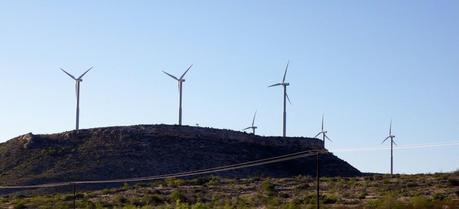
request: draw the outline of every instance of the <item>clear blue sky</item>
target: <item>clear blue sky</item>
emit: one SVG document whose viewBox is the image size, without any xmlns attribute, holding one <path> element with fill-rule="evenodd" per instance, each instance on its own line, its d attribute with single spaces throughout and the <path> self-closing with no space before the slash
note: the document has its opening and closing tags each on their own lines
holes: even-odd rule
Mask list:
<svg viewBox="0 0 459 209">
<path fill-rule="evenodd" d="M 329 149 L 361 147 L 389 147 L 380 143 L 387 134 L 390 118 L 394 119 L 394 130 L 399 145 L 451 142 L 459 142 L 459 2 L 451 0 L 433 1 L 317 1 L 106 1 L 0 1 L 0 142 L 28 132 L 39 133 L 53 133 L 74 129 L 74 82 L 58 70 L 60 66 L 77 75 L 93 65 L 95 69 L 87 75 L 82 85 L 81 126 L 85 128 L 119 125 L 177 123 L 177 84 L 160 72 L 164 70 L 179 75 L 191 64 L 195 65 L 189 73 L 184 88 L 184 123 L 239 130 L 249 125 L 254 111 L 258 110 L 258 133 L 265 135 L 281 135 L 282 88 L 267 88 L 271 83 L 280 82 L 287 59 L 291 63 L 287 79 L 290 83 L 289 92 L 293 104 L 288 106 L 288 136 L 313 136 L 320 130 L 320 116 L 325 112 L 327 129 L 334 142 L 329 144 Z M 425 149 L 396 151 L 395 171 L 405 173 L 451 171 L 459 168 L 459 145 Z M 389 151 L 335 153 L 363 171 L 376 172 L 387 172 L 389 168 Z"/>
</svg>

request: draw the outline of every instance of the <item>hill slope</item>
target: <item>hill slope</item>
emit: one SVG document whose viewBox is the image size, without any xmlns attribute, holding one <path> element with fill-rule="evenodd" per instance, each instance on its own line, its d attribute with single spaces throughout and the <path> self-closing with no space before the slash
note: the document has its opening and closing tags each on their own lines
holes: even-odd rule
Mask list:
<svg viewBox="0 0 459 209">
<path fill-rule="evenodd" d="M 95 180 L 138 177 L 165 174 L 209 168 L 277 156 L 305 150 L 323 148 L 322 142 L 317 139 L 296 137 L 292 138 L 268 137 L 256 136 L 235 131 L 196 127 L 164 125 L 139 125 L 137 126 L 114 127 L 90 129 L 49 135 L 37 135 L 29 134 L 12 139 L 0 145 L 0 184 L 5 185 L 32 184 L 79 180 Z M 221 176 L 238 177 L 259 176 L 284 177 L 300 175 L 315 175 L 315 158 L 304 158 L 286 162 L 226 172 L 216 174 Z M 322 175 L 331 176 L 352 176 L 361 175 L 359 171 L 344 161 L 331 154 L 321 156 L 322 168 Z"/>
</svg>

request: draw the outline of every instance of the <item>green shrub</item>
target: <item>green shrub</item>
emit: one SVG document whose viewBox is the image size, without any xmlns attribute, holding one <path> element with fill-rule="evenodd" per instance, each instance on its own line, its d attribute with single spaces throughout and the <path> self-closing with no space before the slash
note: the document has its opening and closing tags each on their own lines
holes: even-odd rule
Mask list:
<svg viewBox="0 0 459 209">
<path fill-rule="evenodd" d="M 429 209 L 433 208 L 432 200 L 431 202 L 429 199 L 422 197 L 413 197 L 410 202 L 413 208 L 418 209 Z"/>
<path fill-rule="evenodd" d="M 444 200 L 448 197 L 446 196 L 448 195 L 440 193 L 436 193 L 433 195 L 433 199 L 436 200 Z"/>
<path fill-rule="evenodd" d="M 276 194 L 277 192 L 275 188 L 275 185 L 272 184 L 270 180 L 271 179 L 266 179 L 262 182 L 261 186 L 263 193 L 269 196 L 272 196 Z"/>
<path fill-rule="evenodd" d="M 19 202 L 14 205 L 14 209 L 27 209 L 27 208 L 23 202 Z"/>
<path fill-rule="evenodd" d="M 397 209 L 401 209 L 405 208 L 403 204 L 397 199 L 396 195 L 390 193 L 384 197 L 380 203 L 379 207 L 378 208 L 384 209 L 388 208 Z"/>
<path fill-rule="evenodd" d="M 136 197 L 134 198 L 130 198 L 129 202 L 131 203 L 129 204 L 135 205 L 133 206 L 140 207 L 146 205 L 146 204 L 143 200 L 143 198 Z"/>
<path fill-rule="evenodd" d="M 387 179 L 387 178 L 383 180 L 383 184 L 387 185 L 390 184 L 391 184 L 391 183 L 390 179 Z"/>
<path fill-rule="evenodd" d="M 109 194 L 113 193 L 113 190 L 109 189 L 103 189 L 102 192 L 102 194 Z"/>
<path fill-rule="evenodd" d="M 448 184 L 451 186 L 459 186 L 459 178 L 449 178 L 448 180 Z"/>
<path fill-rule="evenodd" d="M 183 203 L 179 200 L 177 200 L 175 205 L 175 209 L 190 209 L 190 207 L 187 203 Z"/>
<path fill-rule="evenodd" d="M 216 186 L 220 184 L 221 182 L 220 178 L 216 176 L 212 176 L 207 183 L 207 185 L 214 186 Z"/>
<path fill-rule="evenodd" d="M 361 201 L 362 200 L 365 199 L 368 194 L 366 191 L 364 191 L 360 193 L 358 197 Z"/>
<path fill-rule="evenodd" d="M 124 183 L 122 187 L 123 190 L 128 190 L 130 187 L 128 183 Z"/>
<path fill-rule="evenodd" d="M 411 188 L 419 186 L 416 182 L 408 182 L 406 185 L 406 187 Z"/>
<path fill-rule="evenodd" d="M 74 197 L 74 195 L 72 194 L 66 194 L 68 195 L 64 195 L 63 198 L 64 201 L 73 201 Z"/>
<path fill-rule="evenodd" d="M 164 202 L 164 200 L 161 195 L 156 194 L 152 194 L 154 195 L 146 195 L 143 197 L 142 198 L 142 202 L 148 205 L 155 205 L 160 204 Z"/>
<path fill-rule="evenodd" d="M 301 206 L 296 203 L 295 201 L 291 201 L 287 203 L 282 206 L 282 209 L 301 209 Z"/>
<path fill-rule="evenodd" d="M 180 201 L 179 202 L 184 200 L 184 196 L 180 191 L 176 190 L 172 191 L 170 195 L 170 199 L 174 202 Z"/>
<path fill-rule="evenodd" d="M 173 178 L 167 178 L 166 180 L 165 178 L 166 185 L 172 187 L 176 187 L 181 186 L 185 184 L 185 181 L 181 179 Z"/>
<path fill-rule="evenodd" d="M 51 202 L 53 201 L 49 198 L 42 196 L 35 196 L 31 197 L 28 201 L 30 204 L 35 205 L 46 205 L 46 204 Z"/>
<path fill-rule="evenodd" d="M 144 206 L 140 209 L 155 209 L 155 207 L 147 205 L 148 206 Z"/>
<path fill-rule="evenodd" d="M 113 199 L 113 201 L 115 204 L 122 205 L 126 204 L 128 201 L 126 198 L 121 195 L 116 195 Z"/>
<path fill-rule="evenodd" d="M 208 207 L 204 204 L 199 202 L 195 204 L 190 208 L 195 209 L 209 209 L 209 207 Z"/>
<path fill-rule="evenodd" d="M 139 183 L 138 183 L 134 186 L 137 188 L 144 188 L 149 186 L 147 183 L 143 182 Z"/>
<path fill-rule="evenodd" d="M 89 201 L 85 201 L 81 203 L 80 206 L 81 208 L 88 209 L 97 209 L 95 204 L 93 202 Z"/>
<path fill-rule="evenodd" d="M 265 199 L 265 203 L 267 207 L 267 208 L 271 208 L 275 209 L 279 208 L 280 204 L 281 206 L 281 202 L 280 198 L 271 196 Z"/>
<path fill-rule="evenodd" d="M 190 185 L 205 185 L 208 181 L 208 179 L 206 178 L 200 177 L 202 178 L 196 178 L 188 181 Z"/>
<path fill-rule="evenodd" d="M 323 200 L 322 202 L 325 204 L 334 204 L 338 201 L 338 197 L 337 197 L 333 195 L 327 195 L 323 197 L 322 196 Z"/>
</svg>

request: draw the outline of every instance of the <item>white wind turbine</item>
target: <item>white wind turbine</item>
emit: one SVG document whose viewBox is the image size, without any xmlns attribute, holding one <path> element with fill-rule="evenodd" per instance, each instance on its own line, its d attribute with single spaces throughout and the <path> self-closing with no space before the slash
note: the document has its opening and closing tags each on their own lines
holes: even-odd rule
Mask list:
<svg viewBox="0 0 459 209">
<path fill-rule="evenodd" d="M 325 141 L 328 140 L 332 142 L 332 140 L 328 137 L 327 133 L 328 133 L 324 128 L 324 115 L 322 115 L 322 124 L 321 131 L 313 138 L 316 138 L 321 135 L 322 135 L 323 145 L 324 143 L 324 149 L 325 147 Z"/>
<path fill-rule="evenodd" d="M 286 119 L 287 115 L 286 110 L 286 105 L 287 99 L 289 103 L 291 103 L 289 97 L 287 93 L 287 86 L 291 85 L 290 84 L 286 82 L 285 83 L 288 68 L 289 64 L 289 61 L 286 66 L 282 82 L 280 83 L 274 84 L 267 87 L 282 86 L 283 88 L 283 137 L 286 137 Z"/>
<path fill-rule="evenodd" d="M 79 111 L 80 99 L 80 86 L 82 81 L 83 83 L 83 76 L 90 71 L 93 67 L 90 68 L 80 76 L 77 78 L 76 78 L 72 75 L 64 70 L 65 69 L 59 68 L 76 82 L 75 87 L 77 101 L 76 112 L 76 129 L 78 132 L 79 128 L 79 115 L 80 109 Z"/>
<path fill-rule="evenodd" d="M 394 140 L 395 136 L 395 135 L 392 134 L 392 121 L 391 119 L 390 125 L 389 134 L 382 142 L 382 144 L 389 139 L 390 139 L 391 149 L 391 175 L 393 175 L 393 145 L 397 145 Z"/>
<path fill-rule="evenodd" d="M 250 129 L 252 129 L 252 134 L 255 135 L 256 131 L 256 129 L 259 127 L 255 126 L 255 121 L 257 113 L 256 111 L 253 117 L 252 125 L 251 126 L 244 129 L 242 130 L 244 131 Z"/>
<path fill-rule="evenodd" d="M 177 78 L 177 77 L 170 74 L 164 71 L 162 72 L 164 73 L 172 78 L 178 82 L 179 94 L 179 124 L 181 127 L 182 123 L 182 92 L 183 82 L 185 82 L 185 81 L 184 77 L 193 65 L 189 65 L 191 66 L 182 74 L 180 78 Z"/>
</svg>

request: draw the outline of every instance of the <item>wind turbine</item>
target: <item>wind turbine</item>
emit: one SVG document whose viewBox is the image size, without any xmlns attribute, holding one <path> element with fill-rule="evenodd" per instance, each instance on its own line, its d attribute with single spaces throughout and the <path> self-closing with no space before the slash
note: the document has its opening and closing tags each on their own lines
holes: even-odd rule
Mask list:
<svg viewBox="0 0 459 209">
<path fill-rule="evenodd" d="M 252 133 L 254 136 L 256 132 L 256 129 L 259 127 L 255 126 L 255 121 L 257 113 L 256 111 L 253 117 L 252 125 L 251 126 L 244 129 L 242 130 L 244 131 L 250 129 L 252 129 L 253 132 Z"/>
<path fill-rule="evenodd" d="M 76 131 L 80 130 L 79 129 L 79 115 L 80 109 L 79 111 L 80 97 L 80 85 L 82 81 L 83 83 L 83 79 L 82 78 L 94 67 L 91 67 L 85 72 L 77 78 L 76 78 L 72 75 L 63 69 L 61 68 L 59 68 L 76 82 L 75 88 L 77 101 L 76 112 Z"/>
<path fill-rule="evenodd" d="M 382 144 L 389 139 L 390 139 L 391 147 L 391 177 L 393 174 L 393 146 L 394 144 L 397 145 L 394 140 L 395 136 L 395 135 L 392 134 L 392 121 L 391 119 L 390 125 L 389 134 L 382 142 Z"/>
<path fill-rule="evenodd" d="M 191 66 L 182 74 L 180 78 L 177 78 L 177 77 L 170 74 L 164 71 L 162 72 L 164 73 L 172 78 L 178 82 L 179 94 L 179 124 L 181 127 L 182 123 L 182 92 L 183 82 L 185 82 L 185 81 L 184 77 L 193 65 L 189 65 Z"/>
<path fill-rule="evenodd" d="M 289 61 L 286 66 L 282 82 L 280 83 L 274 84 L 267 87 L 282 86 L 283 88 L 283 137 L 286 137 L 286 119 L 287 115 L 286 110 L 286 101 L 288 100 L 289 103 L 291 103 L 289 97 L 287 93 L 287 86 L 291 85 L 290 84 L 286 82 L 285 83 L 288 68 L 289 64 Z"/>
<path fill-rule="evenodd" d="M 332 141 L 327 135 L 328 132 L 325 130 L 324 129 L 324 115 L 322 115 L 322 126 L 321 131 L 313 138 L 316 138 L 321 135 L 322 135 L 322 139 L 324 144 L 324 149 L 325 147 L 325 143 L 326 139 L 332 142 Z"/>
</svg>

